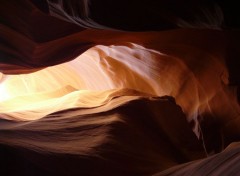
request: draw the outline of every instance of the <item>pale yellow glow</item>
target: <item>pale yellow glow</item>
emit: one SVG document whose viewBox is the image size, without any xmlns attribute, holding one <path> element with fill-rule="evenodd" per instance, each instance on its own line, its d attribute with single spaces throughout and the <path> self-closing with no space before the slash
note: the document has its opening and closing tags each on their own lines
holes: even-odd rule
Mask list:
<svg viewBox="0 0 240 176">
<path fill-rule="evenodd" d="M 0 102 L 1 102 L 10 98 L 11 98 L 11 93 L 10 93 L 5 85 L 6 84 L 1 84 L 0 82 L 0 96 L 1 94 L 0 98 Z"/>
</svg>

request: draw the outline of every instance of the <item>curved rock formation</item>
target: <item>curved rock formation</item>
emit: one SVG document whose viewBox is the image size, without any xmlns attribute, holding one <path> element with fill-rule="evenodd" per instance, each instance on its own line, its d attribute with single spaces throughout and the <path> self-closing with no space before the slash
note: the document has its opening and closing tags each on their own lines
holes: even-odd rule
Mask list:
<svg viewBox="0 0 240 176">
<path fill-rule="evenodd" d="M 238 146 L 225 149 L 227 145 L 240 139 L 239 74 L 239 39 L 238 22 L 233 20 L 227 2 L 176 0 L 167 1 L 161 0 L 126 1 L 96 0 L 50 0 L 46 1 L 28 0 L 2 0 L 0 10 L 0 155 L 8 156 L 8 160 L 1 159 L 4 175 L 135 175 L 202 175 L 224 173 L 238 175 Z M 234 165 L 230 169 L 228 161 Z"/>
</svg>

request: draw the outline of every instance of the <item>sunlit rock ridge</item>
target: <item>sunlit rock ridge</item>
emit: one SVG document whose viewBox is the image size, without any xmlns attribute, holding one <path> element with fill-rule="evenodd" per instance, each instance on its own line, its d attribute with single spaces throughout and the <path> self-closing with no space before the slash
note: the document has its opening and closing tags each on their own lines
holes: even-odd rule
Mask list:
<svg viewBox="0 0 240 176">
<path fill-rule="evenodd" d="M 45 1 L 29 0 L 2 0 L 0 8 L 0 154 L 10 159 L 1 159 L 3 175 L 127 175 L 218 175 L 222 172 L 226 175 L 238 175 L 239 147 L 238 141 L 240 136 L 239 79 L 239 41 L 238 21 L 233 21 L 234 3 L 208 1 L 153 1 L 130 1 L 90 0 L 49 0 Z M 232 8 L 232 15 L 227 9 Z"/>
</svg>

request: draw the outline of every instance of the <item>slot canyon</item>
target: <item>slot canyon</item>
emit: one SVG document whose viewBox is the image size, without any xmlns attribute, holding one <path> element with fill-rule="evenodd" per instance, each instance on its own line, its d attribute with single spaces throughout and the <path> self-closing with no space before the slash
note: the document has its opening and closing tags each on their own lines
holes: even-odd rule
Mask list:
<svg viewBox="0 0 240 176">
<path fill-rule="evenodd" d="M 0 166 L 0 175 L 7 176 L 122 176 L 211 175 L 240 175 L 240 29 L 240 12 L 236 3 L 225 0 L 195 0 L 114 0 L 0 0 Z"/>
</svg>

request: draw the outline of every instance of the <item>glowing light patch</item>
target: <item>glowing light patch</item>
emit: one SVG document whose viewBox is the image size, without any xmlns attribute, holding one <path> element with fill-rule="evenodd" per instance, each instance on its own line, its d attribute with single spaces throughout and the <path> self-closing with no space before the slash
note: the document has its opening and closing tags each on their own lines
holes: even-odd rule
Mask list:
<svg viewBox="0 0 240 176">
<path fill-rule="evenodd" d="M 0 83 L 0 101 L 3 101 L 9 99 L 11 96 L 6 87 L 3 83 Z"/>
</svg>

